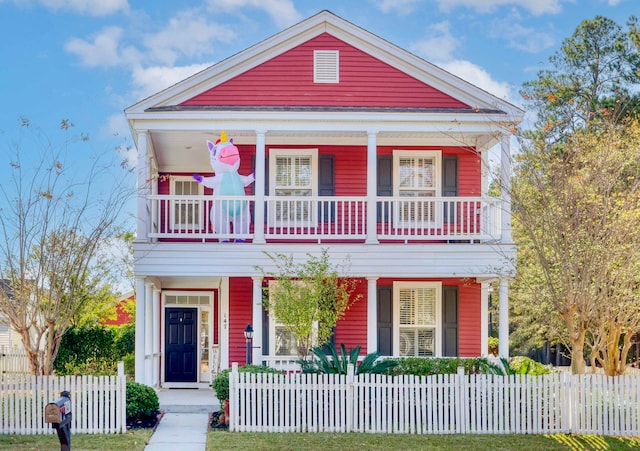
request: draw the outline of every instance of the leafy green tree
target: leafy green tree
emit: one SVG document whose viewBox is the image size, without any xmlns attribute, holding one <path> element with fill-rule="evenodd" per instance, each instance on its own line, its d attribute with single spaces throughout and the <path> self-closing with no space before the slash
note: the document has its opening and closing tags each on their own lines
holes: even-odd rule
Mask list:
<svg viewBox="0 0 640 451">
<path fill-rule="evenodd" d="M 626 116 L 629 111 L 637 107 L 637 87 L 640 80 L 640 54 L 638 45 L 640 41 L 636 18 L 631 16 L 625 29 L 609 18 L 598 16 L 591 20 L 584 20 L 577 28 L 571 37 L 564 40 L 559 51 L 550 58 L 551 67 L 540 71 L 536 79 L 524 84 L 521 94 L 537 114 L 536 132 L 556 141 L 561 141 L 581 128 L 596 125 L 603 116 L 612 116 L 616 121 Z"/>
<path fill-rule="evenodd" d="M 268 271 L 258 268 L 266 276 L 274 279 L 266 289 L 263 305 L 271 317 L 275 318 L 294 336 L 297 346 L 298 356 L 305 360 L 312 345 L 325 343 L 330 339 L 337 322 L 354 302 L 361 298 L 361 294 L 354 294 L 359 280 L 346 277 L 348 264 L 334 265 L 330 263 L 327 249 L 323 249 L 319 257 L 307 253 L 307 260 L 297 264 L 292 257 L 284 254 L 267 255 L 276 267 L 275 271 Z"/>
<path fill-rule="evenodd" d="M 120 166 L 104 160 L 104 155 L 93 155 L 82 147 L 89 143 L 86 135 L 70 136 L 69 131 L 74 125 L 63 119 L 60 127 L 65 137 L 60 149 L 56 149 L 48 138 L 44 138 L 31 128 L 30 122 L 24 118 L 22 125 L 24 133 L 15 147 L 14 157 L 7 163 L 7 175 L 0 184 L 0 280 L 0 313 L 7 318 L 11 326 L 21 337 L 34 375 L 51 374 L 61 338 L 74 320 L 95 308 L 94 301 L 103 297 L 104 256 L 108 254 L 108 244 L 116 232 L 120 214 L 134 191 L 132 180 L 120 174 L 116 177 L 111 171 Z M 74 167 L 72 163 L 81 157 L 87 164 L 85 168 Z M 28 137 L 34 137 L 34 142 L 27 142 Z"/>
</svg>

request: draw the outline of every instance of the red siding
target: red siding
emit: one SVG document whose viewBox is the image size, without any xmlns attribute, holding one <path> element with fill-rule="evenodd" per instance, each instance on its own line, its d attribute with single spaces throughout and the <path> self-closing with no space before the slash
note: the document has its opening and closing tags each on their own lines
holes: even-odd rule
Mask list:
<svg viewBox="0 0 640 451">
<path fill-rule="evenodd" d="M 460 357 L 478 357 L 481 353 L 481 336 L 480 332 L 481 322 L 481 285 L 473 282 L 460 280 L 458 284 L 459 289 L 458 328 L 458 346 L 459 348 L 458 353 Z"/>
<path fill-rule="evenodd" d="M 244 330 L 247 324 L 252 324 L 252 299 L 253 295 L 252 280 L 250 277 L 229 278 L 229 368 L 233 362 L 237 362 L 241 366 L 246 364 L 246 342 L 244 336 Z M 254 352 L 260 352 L 260 350 L 254 350 Z"/>
<path fill-rule="evenodd" d="M 465 108 L 470 108 L 456 99 L 351 46 L 327 33 L 318 36 L 247 71 L 182 103 L 182 105 L 248 105 L 378 107 Z M 313 50 L 339 50 L 339 84 L 313 83 Z"/>
<path fill-rule="evenodd" d="M 354 303 L 346 313 L 344 317 L 337 322 L 335 333 L 335 342 L 337 347 L 340 343 L 344 343 L 347 350 L 361 345 L 361 355 L 368 354 L 367 345 L 367 281 L 361 278 L 353 296 L 361 295 L 361 298 Z"/>
</svg>

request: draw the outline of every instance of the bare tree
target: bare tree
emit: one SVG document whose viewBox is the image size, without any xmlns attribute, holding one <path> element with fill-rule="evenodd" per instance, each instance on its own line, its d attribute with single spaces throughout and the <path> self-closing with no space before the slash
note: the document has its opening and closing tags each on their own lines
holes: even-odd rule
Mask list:
<svg viewBox="0 0 640 451">
<path fill-rule="evenodd" d="M 114 174 L 113 169 L 119 167 L 103 155 L 77 154 L 87 146 L 87 136 L 69 136 L 73 124 L 65 120 L 60 124 L 65 140 L 58 151 L 49 140 L 32 130 L 28 120 L 23 120 L 21 139 L 15 146 L 13 158 L 8 162 L 10 173 L 1 183 L 0 240 L 0 277 L 4 282 L 0 287 L 0 311 L 21 337 L 30 362 L 33 375 L 51 374 L 61 338 L 70 325 L 74 316 L 90 302 L 94 294 L 101 289 L 101 272 L 97 270 L 102 246 L 119 230 L 116 226 L 124 207 L 134 191 L 129 177 Z M 35 141 L 25 147 L 25 140 L 33 137 Z"/>
</svg>

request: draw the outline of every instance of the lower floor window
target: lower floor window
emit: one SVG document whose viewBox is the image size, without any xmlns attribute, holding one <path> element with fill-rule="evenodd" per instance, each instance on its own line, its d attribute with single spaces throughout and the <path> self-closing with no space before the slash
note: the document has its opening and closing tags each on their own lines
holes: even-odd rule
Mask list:
<svg viewBox="0 0 640 451">
<path fill-rule="evenodd" d="M 441 356 L 441 342 L 437 339 L 441 325 L 440 313 L 441 293 L 441 282 L 395 282 L 393 286 L 394 312 L 394 355 L 420 357 Z"/>
</svg>

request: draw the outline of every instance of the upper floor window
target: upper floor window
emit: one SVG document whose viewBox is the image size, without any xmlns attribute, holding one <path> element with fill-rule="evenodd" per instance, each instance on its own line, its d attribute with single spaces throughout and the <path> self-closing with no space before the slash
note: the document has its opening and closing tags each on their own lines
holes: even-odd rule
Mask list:
<svg viewBox="0 0 640 451">
<path fill-rule="evenodd" d="M 433 225 L 441 222 L 440 209 L 436 208 L 435 202 L 423 198 L 440 197 L 441 193 L 441 183 L 440 179 L 441 165 L 441 151 L 418 151 L 394 150 L 393 154 L 394 168 L 394 196 L 414 198 L 399 202 L 396 217 L 400 226 Z"/>
<path fill-rule="evenodd" d="M 314 50 L 314 83 L 339 83 L 339 50 Z"/>
<path fill-rule="evenodd" d="M 203 206 L 201 199 L 190 199 L 185 196 L 199 196 L 204 194 L 203 185 L 198 183 L 190 177 L 184 176 L 173 176 L 171 179 L 171 195 L 180 196 L 173 199 L 171 203 L 171 228 L 175 230 L 198 230 L 202 228 L 203 224 Z"/>
<path fill-rule="evenodd" d="M 422 357 L 440 356 L 442 344 L 440 339 L 442 326 L 440 307 L 442 296 L 441 282 L 395 282 L 393 286 L 394 312 L 394 355 Z"/>
<path fill-rule="evenodd" d="M 274 182 L 270 184 L 270 195 L 282 197 L 311 197 L 317 195 L 318 183 L 318 149 L 298 149 L 294 150 L 278 149 L 271 149 L 269 153 L 269 172 L 274 175 Z M 312 201 L 300 199 L 287 199 L 273 203 L 269 213 L 276 222 L 282 224 L 290 222 L 300 225 L 314 220 L 314 210 L 312 206 Z"/>
</svg>

